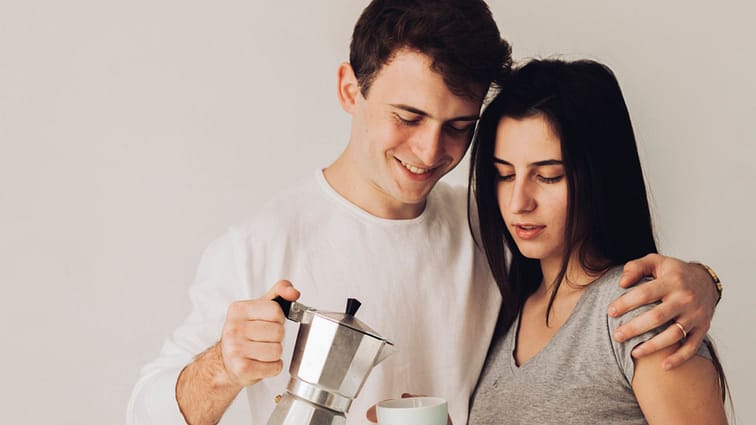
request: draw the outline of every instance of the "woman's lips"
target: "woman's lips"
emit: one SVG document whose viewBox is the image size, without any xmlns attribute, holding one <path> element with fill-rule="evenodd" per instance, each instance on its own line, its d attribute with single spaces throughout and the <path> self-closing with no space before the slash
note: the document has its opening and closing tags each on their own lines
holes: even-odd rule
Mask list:
<svg viewBox="0 0 756 425">
<path fill-rule="evenodd" d="M 542 225 L 518 224 L 513 226 L 516 234 L 520 239 L 524 240 L 528 240 L 533 239 L 537 237 L 542 233 L 546 226 Z"/>
</svg>

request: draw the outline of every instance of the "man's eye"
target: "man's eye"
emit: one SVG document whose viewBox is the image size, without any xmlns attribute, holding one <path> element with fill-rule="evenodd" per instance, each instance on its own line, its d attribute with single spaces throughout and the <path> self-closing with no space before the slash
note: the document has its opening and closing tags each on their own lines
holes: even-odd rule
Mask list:
<svg viewBox="0 0 756 425">
<path fill-rule="evenodd" d="M 400 124 L 407 126 L 413 126 L 417 125 L 420 121 L 420 119 L 407 119 L 403 117 L 398 114 L 394 114 L 395 117 Z"/>
<path fill-rule="evenodd" d="M 472 129 L 474 125 L 469 125 L 462 127 L 457 127 L 450 125 L 446 126 L 448 132 L 455 134 L 461 135 L 465 135 L 469 133 Z"/>
</svg>

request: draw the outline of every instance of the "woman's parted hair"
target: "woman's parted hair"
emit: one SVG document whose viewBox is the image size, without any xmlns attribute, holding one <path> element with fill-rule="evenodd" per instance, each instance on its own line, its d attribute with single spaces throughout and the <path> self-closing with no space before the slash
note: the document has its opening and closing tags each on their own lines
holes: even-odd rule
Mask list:
<svg viewBox="0 0 756 425">
<path fill-rule="evenodd" d="M 510 78 L 502 84 L 500 92 L 483 113 L 476 138 L 471 149 L 470 190 L 476 203 L 480 237 L 490 267 L 505 299 L 503 323 L 507 328 L 529 295 L 539 287 L 542 277 L 538 260 L 525 258 L 520 252 L 501 218 L 496 191 L 497 181 L 493 158 L 497 127 L 503 116 L 518 119 L 537 116 L 546 120 L 560 140 L 568 187 L 568 209 L 565 239 L 568 247 L 549 305 L 549 312 L 557 289 L 566 271 L 567 261 L 577 248 L 582 265 L 589 271 L 598 272 L 657 251 L 656 247 L 644 180 L 631 121 L 620 87 L 612 71 L 604 65 L 593 61 L 534 60 L 513 71 Z M 510 268 L 506 265 L 504 242 L 512 253 Z"/>
<path fill-rule="evenodd" d="M 547 322 L 557 290 L 565 274 L 568 261 L 576 248 L 583 268 L 596 273 L 657 251 L 644 180 L 631 121 L 619 84 L 613 72 L 605 65 L 589 60 L 571 61 L 553 60 L 532 60 L 513 71 L 510 78 L 502 84 L 500 92 L 483 113 L 471 150 L 470 185 L 468 201 L 475 199 L 480 238 L 491 270 L 502 293 L 503 302 L 496 331 L 498 336 L 506 332 L 529 295 L 539 287 L 543 278 L 538 260 L 526 258 L 521 254 L 501 217 L 496 190 L 497 180 L 493 158 L 498 124 L 503 117 L 518 118 L 541 117 L 548 121 L 561 142 L 561 151 L 568 184 L 568 209 L 565 236 L 568 248 L 564 255 L 560 274 L 556 278 L 547 311 Z M 706 338 L 705 343 L 711 355 L 718 378 L 723 401 L 727 400 L 729 391 L 723 368 L 713 344 Z M 505 242 L 512 254 L 508 269 L 505 259 Z"/>
</svg>

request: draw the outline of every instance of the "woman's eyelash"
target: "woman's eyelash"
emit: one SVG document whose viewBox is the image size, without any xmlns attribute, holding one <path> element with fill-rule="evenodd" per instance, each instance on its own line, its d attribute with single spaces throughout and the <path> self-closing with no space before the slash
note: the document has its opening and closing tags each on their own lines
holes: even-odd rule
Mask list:
<svg viewBox="0 0 756 425">
<path fill-rule="evenodd" d="M 537 177 L 538 180 L 548 184 L 556 183 L 560 181 L 564 178 L 564 175 L 552 177 L 547 177 L 539 175 Z M 497 174 L 495 178 L 499 181 L 510 181 L 514 179 L 515 175 L 513 174 L 503 175 Z"/>
<path fill-rule="evenodd" d="M 538 179 L 546 183 L 556 183 L 560 181 L 564 176 L 565 175 L 562 175 L 553 177 L 538 176 Z"/>
</svg>

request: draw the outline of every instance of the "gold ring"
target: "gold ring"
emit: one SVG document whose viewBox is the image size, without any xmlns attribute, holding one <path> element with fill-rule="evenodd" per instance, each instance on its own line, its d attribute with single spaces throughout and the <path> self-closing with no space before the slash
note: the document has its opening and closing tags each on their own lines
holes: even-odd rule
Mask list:
<svg viewBox="0 0 756 425">
<path fill-rule="evenodd" d="M 685 340 L 687 337 L 687 333 L 683 325 L 676 321 L 672 323 L 675 325 L 676 325 L 681 332 L 682 333 L 682 337 L 681 340 Z"/>
</svg>

